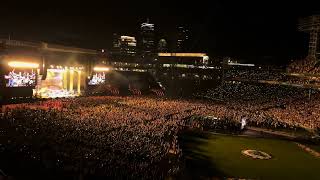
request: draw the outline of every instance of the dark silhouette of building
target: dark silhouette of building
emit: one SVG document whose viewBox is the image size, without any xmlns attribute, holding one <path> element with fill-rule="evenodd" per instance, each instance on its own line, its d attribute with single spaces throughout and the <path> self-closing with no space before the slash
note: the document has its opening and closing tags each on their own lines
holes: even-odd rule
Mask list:
<svg viewBox="0 0 320 180">
<path fill-rule="evenodd" d="M 142 23 L 140 29 L 141 36 L 140 49 L 142 57 L 142 58 L 149 57 L 153 56 L 155 52 L 155 39 L 154 24 L 149 23 L 149 21 L 148 19 L 146 23 Z"/>
<path fill-rule="evenodd" d="M 112 55 L 116 55 L 120 53 L 120 38 L 119 40 L 120 36 L 118 34 L 114 33 L 113 35 L 112 50 L 111 49 Z"/>
<path fill-rule="evenodd" d="M 190 51 L 190 37 L 191 35 L 189 29 L 185 28 L 187 27 L 182 26 L 178 26 L 177 31 L 177 35 L 176 48 L 176 52 L 186 52 Z"/>
<path fill-rule="evenodd" d="M 160 39 L 159 43 L 158 44 L 158 52 L 168 52 L 168 50 L 167 41 L 164 39 Z"/>
</svg>

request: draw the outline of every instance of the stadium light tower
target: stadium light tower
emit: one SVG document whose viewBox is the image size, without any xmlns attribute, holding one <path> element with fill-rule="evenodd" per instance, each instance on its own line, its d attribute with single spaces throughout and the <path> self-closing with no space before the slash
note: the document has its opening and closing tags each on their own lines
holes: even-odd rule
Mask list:
<svg viewBox="0 0 320 180">
<path fill-rule="evenodd" d="M 299 21 L 298 30 L 304 32 L 309 33 L 310 37 L 309 40 L 309 44 L 308 57 L 312 58 L 316 58 L 320 55 L 320 51 L 318 46 L 319 44 L 319 40 L 318 36 L 320 29 L 320 15 L 314 15 L 312 16 L 311 16 L 299 19 Z"/>
</svg>

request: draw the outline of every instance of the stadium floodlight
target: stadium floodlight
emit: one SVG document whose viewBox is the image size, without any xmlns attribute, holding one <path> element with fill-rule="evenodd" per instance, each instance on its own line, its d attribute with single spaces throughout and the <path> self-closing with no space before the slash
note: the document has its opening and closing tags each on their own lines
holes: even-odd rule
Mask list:
<svg viewBox="0 0 320 180">
<path fill-rule="evenodd" d="M 16 61 L 10 61 L 9 63 L 8 61 L 8 65 L 11 67 L 16 68 L 38 68 L 39 66 L 39 64 L 35 63 L 26 62 Z"/>
<path fill-rule="evenodd" d="M 107 71 L 108 71 L 111 69 L 107 67 L 94 67 L 93 70 L 96 71 L 102 72 Z"/>
</svg>

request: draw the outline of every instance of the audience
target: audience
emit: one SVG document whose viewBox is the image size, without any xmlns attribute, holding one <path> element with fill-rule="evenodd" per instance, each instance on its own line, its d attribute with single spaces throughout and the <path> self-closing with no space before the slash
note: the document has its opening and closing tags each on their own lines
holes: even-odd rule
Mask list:
<svg viewBox="0 0 320 180">
<path fill-rule="evenodd" d="M 239 121 L 242 115 L 249 119 L 251 125 L 270 127 L 285 127 L 298 128 L 298 127 L 315 130 L 320 127 L 320 121 L 319 117 L 320 113 L 319 105 L 320 101 L 319 99 L 320 95 L 318 91 L 294 87 L 268 84 L 260 84 L 256 83 L 252 84 L 237 82 L 227 82 L 215 89 L 208 90 L 207 92 L 197 94 L 198 97 L 208 98 L 217 101 L 223 102 L 219 107 L 219 112 L 225 114 L 236 114 L 236 117 L 228 117 Z M 220 109 L 225 108 L 225 111 Z"/>
<path fill-rule="evenodd" d="M 287 70 L 290 73 L 303 73 L 314 74 L 318 74 L 319 72 L 319 70 L 317 66 L 316 68 L 317 60 L 314 58 L 305 58 L 305 59 L 293 61 L 288 67 Z"/>
<path fill-rule="evenodd" d="M 8 142 L 4 146 L 7 151 L 27 155 L 27 159 L 38 160 L 48 169 L 57 169 L 77 174 L 85 173 L 87 176 L 91 174 L 100 174 L 106 177 L 115 178 L 152 179 L 157 178 L 161 179 L 166 176 L 168 171 L 173 172 L 170 165 L 164 165 L 163 161 L 171 154 L 180 157 L 180 151 L 177 136 L 180 129 L 186 127 L 185 119 L 196 113 L 205 114 L 205 105 L 185 101 L 145 98 L 147 97 L 79 97 L 81 98 L 52 100 L 27 104 L 17 104 L 5 106 L 1 124 L 8 138 Z M 54 151 L 54 155 L 49 154 Z"/>
<path fill-rule="evenodd" d="M 178 134 L 185 128 L 208 130 L 213 129 L 239 133 L 241 128 L 241 119 L 246 119 L 246 125 L 277 129 L 295 129 L 304 128 L 320 133 L 320 95 L 319 91 L 287 86 L 257 83 L 258 80 L 266 80 L 307 83 L 299 79 L 289 78 L 283 74 L 270 71 L 240 71 L 232 70 L 226 73 L 226 78 L 250 79 L 256 82 L 246 83 L 234 80 L 225 82 L 218 87 L 195 95 L 199 97 L 214 101 L 155 98 L 141 96 L 141 92 L 133 87 L 129 90 L 139 97 L 130 97 L 106 96 L 70 98 L 40 101 L 32 103 L 6 105 L 2 108 L 3 113 L 0 124 L 2 137 L 7 138 L 7 142 L 0 145 L 0 152 L 5 154 L 7 152 L 20 154 L 27 162 L 31 160 L 37 162 L 47 169 L 90 177 L 91 175 L 122 179 L 162 179 L 179 169 L 174 167 L 167 158 L 172 155 L 179 159 L 181 152 L 178 141 Z M 294 63 L 288 68 L 289 72 L 316 72 L 318 68 L 307 68 L 315 62 L 301 62 L 297 64 Z M 154 91 L 159 96 L 163 96 L 164 92 Z M 116 89 L 114 94 L 119 94 Z"/>
</svg>

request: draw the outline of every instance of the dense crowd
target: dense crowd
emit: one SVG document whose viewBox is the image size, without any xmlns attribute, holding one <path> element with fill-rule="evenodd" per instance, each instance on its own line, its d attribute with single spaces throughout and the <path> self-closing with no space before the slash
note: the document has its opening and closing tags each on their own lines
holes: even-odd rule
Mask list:
<svg viewBox="0 0 320 180">
<path fill-rule="evenodd" d="M 83 98 L 47 101 L 29 105 L 27 104 L 13 105 L 5 108 L 4 113 L 5 122 L 10 122 L 5 126 L 3 126 L 4 130 L 10 132 L 15 131 L 14 137 L 8 135 L 8 139 L 20 139 L 20 141 L 11 141 L 5 146 L 12 147 L 18 147 L 34 158 L 46 162 L 38 152 L 42 152 L 41 147 L 47 147 L 55 153 L 54 165 L 48 165 L 44 163 L 45 166 L 52 166 L 59 165 L 61 169 L 66 169 L 76 173 L 81 167 L 86 169 L 93 174 L 102 174 L 107 177 L 142 178 L 156 177 L 161 178 L 164 173 L 165 168 L 156 166 L 170 153 L 179 154 L 179 148 L 175 141 L 180 125 L 183 125 L 181 120 L 185 116 L 183 112 L 189 108 L 187 104 L 178 102 L 172 103 L 140 98 L 137 99 L 131 98 L 93 97 L 91 98 Z M 31 147 L 35 152 L 29 152 Z M 171 110 L 168 106 L 172 106 Z"/>
<path fill-rule="evenodd" d="M 284 74 L 279 71 L 272 70 L 258 69 L 241 69 L 243 70 L 237 69 L 230 69 L 232 70 L 227 70 L 225 74 L 225 78 L 228 79 L 234 78 L 247 79 L 252 81 L 257 80 L 275 80 L 280 81 L 286 78 L 285 74 Z"/>
<path fill-rule="evenodd" d="M 194 115 L 196 116 L 191 116 L 191 117 L 187 119 L 186 125 L 188 125 L 192 127 L 193 128 L 197 128 L 203 130 L 215 130 L 215 132 L 226 133 L 240 133 L 241 131 L 244 127 L 241 127 L 241 122 L 230 119 L 225 118 L 223 119 L 213 116 L 202 116 Z"/>
<path fill-rule="evenodd" d="M 289 74 L 282 72 L 277 70 L 257 69 L 230 69 L 232 70 L 227 70 L 225 73 L 225 79 L 227 80 L 244 81 L 254 82 L 252 81 L 258 82 L 262 82 L 277 83 L 284 84 L 305 85 L 312 85 L 319 86 L 320 84 L 320 77 L 318 77 L 314 75 L 304 76 L 300 76 L 296 74 L 294 73 L 303 73 L 301 72 L 297 72 L 292 70 L 288 70 Z M 290 74 L 291 73 L 295 74 L 295 75 Z M 317 69 L 316 66 L 315 69 Z"/>
<path fill-rule="evenodd" d="M 294 88 L 287 86 L 274 85 L 266 84 L 251 83 L 246 83 L 235 81 L 228 81 L 214 89 L 211 89 L 200 95 L 210 98 L 218 99 L 222 101 L 232 102 L 237 101 L 242 102 L 255 101 L 255 103 L 267 105 L 266 104 L 271 101 L 273 102 L 276 101 L 280 102 L 281 101 L 287 101 L 293 98 L 300 98 L 304 97 L 305 89 Z"/>
<path fill-rule="evenodd" d="M 19 153 L 27 154 L 27 158 L 39 161 L 46 169 L 51 168 L 76 174 L 85 172 L 86 176 L 100 174 L 107 177 L 139 178 L 139 179 L 156 177 L 161 179 L 170 172 L 174 172 L 174 166 L 166 165 L 166 158 L 172 154 L 176 157 L 180 157 L 180 151 L 177 139 L 180 130 L 187 127 L 199 127 L 195 124 L 187 125 L 187 119 L 193 115 L 205 116 L 219 114 L 219 109 L 211 109 L 209 104 L 201 102 L 194 102 L 179 100 L 156 99 L 141 97 L 80 97 L 82 98 L 51 100 L 41 101 L 36 103 L 8 105 L 3 108 L 4 113 L 1 126 L 8 141 L 1 145 L 7 150 Z M 54 155 L 45 155 L 47 151 Z"/>
<path fill-rule="evenodd" d="M 60 172 L 67 172 L 88 177 L 92 175 L 114 178 L 151 179 L 157 178 L 161 179 L 176 171 L 177 167 L 169 157 L 174 156 L 176 160 L 182 154 L 177 140 L 180 130 L 187 128 L 239 130 L 242 118 L 247 119 L 249 125 L 261 126 L 271 128 L 304 128 L 316 130 L 320 128 L 320 94 L 315 91 L 310 94 L 313 98 L 308 98 L 305 90 L 296 88 L 273 85 L 250 84 L 230 82 L 232 83 L 225 83 L 217 88 L 197 95 L 215 100 L 211 102 L 200 100 L 187 100 L 144 97 L 84 97 L 41 101 L 34 103 L 3 106 L 3 114 L 1 122 L 1 151 L 22 154 L 27 158 L 37 162 L 46 169 L 53 169 Z"/>
<path fill-rule="evenodd" d="M 315 130 L 320 128 L 320 114 L 319 101 L 320 94 L 315 90 L 287 86 L 264 84 L 260 84 L 256 83 L 252 84 L 237 82 L 227 82 L 215 89 L 211 89 L 204 93 L 197 94 L 198 97 L 208 98 L 217 101 L 223 102 L 223 107 L 227 108 L 227 114 L 238 114 L 235 119 L 239 120 L 243 116 L 247 117 L 251 125 L 255 124 L 258 126 L 271 127 L 278 128 L 276 127 L 296 128 L 300 127 Z"/>
<path fill-rule="evenodd" d="M 319 64 L 316 58 L 308 58 L 307 56 L 307 58 L 299 60 L 296 60 L 294 61 L 288 66 L 287 71 L 290 73 L 302 73 L 313 74 L 318 75 L 320 73 L 320 69 Z"/>
</svg>

